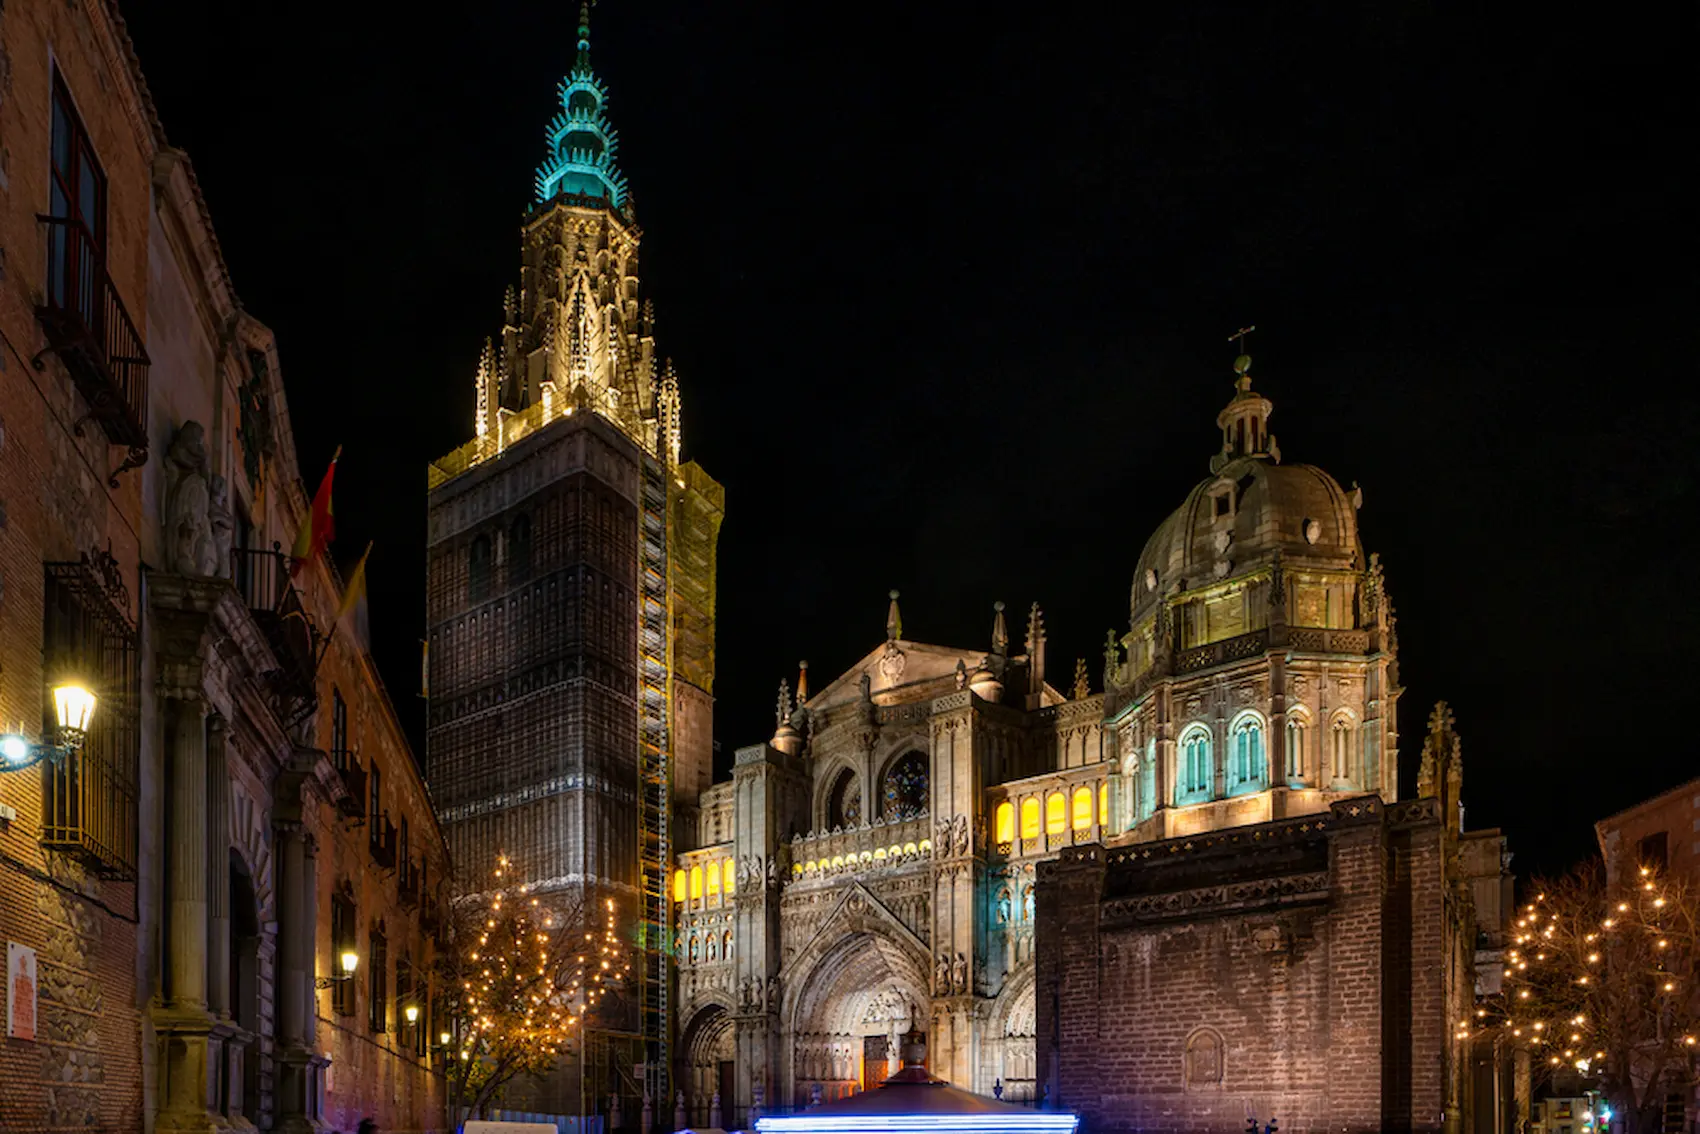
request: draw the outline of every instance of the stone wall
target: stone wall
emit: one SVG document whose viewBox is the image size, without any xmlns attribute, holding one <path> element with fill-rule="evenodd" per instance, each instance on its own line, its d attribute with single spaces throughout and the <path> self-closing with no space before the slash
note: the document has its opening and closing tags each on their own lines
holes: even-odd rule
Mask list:
<svg viewBox="0 0 1700 1134">
<path fill-rule="evenodd" d="M 1359 797 L 1318 816 L 1163 843 L 1073 849 L 1038 869 L 1038 1073 L 1057 1105 L 1078 1110 L 1093 1131 L 1244 1131 L 1247 1117 L 1278 1120 L 1282 1131 L 1439 1130 L 1446 1101 L 1443 1077 L 1461 1075 L 1445 1022 L 1449 1006 L 1447 909 L 1442 832 L 1435 809 L 1423 802 L 1400 805 L 1391 820 L 1378 797 Z"/>
</svg>

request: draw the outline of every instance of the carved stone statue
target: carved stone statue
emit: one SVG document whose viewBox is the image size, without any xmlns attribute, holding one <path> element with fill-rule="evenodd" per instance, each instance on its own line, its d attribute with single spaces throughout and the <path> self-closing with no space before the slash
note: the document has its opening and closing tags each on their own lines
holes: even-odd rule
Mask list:
<svg viewBox="0 0 1700 1134">
<path fill-rule="evenodd" d="M 778 882 L 777 858 L 770 858 L 767 862 L 766 875 L 767 886 L 771 887 L 776 886 Z"/>
<path fill-rule="evenodd" d="M 948 995 L 950 991 L 950 963 L 948 955 L 942 953 L 938 956 L 935 971 L 935 983 L 936 995 Z"/>
<path fill-rule="evenodd" d="M 767 996 L 767 1009 L 776 1011 L 780 1005 L 780 986 L 776 975 L 769 977 L 766 984 Z"/>
<path fill-rule="evenodd" d="M 952 966 L 952 981 L 955 994 L 964 995 L 969 991 L 969 971 L 965 955 L 958 951 L 955 961 Z"/>
<path fill-rule="evenodd" d="M 960 691 L 966 688 L 967 682 L 967 673 L 965 664 L 960 658 L 956 664 L 955 677 L 955 688 Z"/>
<path fill-rule="evenodd" d="M 225 477 L 215 473 L 210 477 L 210 497 L 208 511 L 208 523 L 211 535 L 214 570 L 210 573 L 220 578 L 230 578 L 232 566 L 230 553 L 234 526 L 232 511 L 229 502 L 229 486 Z"/>
<path fill-rule="evenodd" d="M 167 454 L 168 492 L 165 514 L 164 545 L 167 567 L 171 572 L 182 575 L 212 575 L 216 565 L 212 533 L 208 518 L 210 490 L 206 473 L 207 457 L 203 426 L 192 419 L 180 427 L 169 446 Z"/>
<path fill-rule="evenodd" d="M 860 699 L 864 702 L 871 702 L 871 676 L 865 671 L 860 675 L 859 682 L 859 687 Z"/>
<path fill-rule="evenodd" d="M 954 853 L 958 856 L 966 856 L 970 851 L 970 830 L 968 820 L 965 815 L 957 815 L 954 825 Z"/>
</svg>

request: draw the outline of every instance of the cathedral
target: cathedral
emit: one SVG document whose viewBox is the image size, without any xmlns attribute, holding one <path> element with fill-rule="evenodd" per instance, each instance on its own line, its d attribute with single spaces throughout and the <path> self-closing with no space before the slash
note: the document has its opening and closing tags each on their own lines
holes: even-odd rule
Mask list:
<svg viewBox="0 0 1700 1134">
<path fill-rule="evenodd" d="M 1503 835 L 1462 829 L 1462 750 L 1448 709 L 1436 707 L 1423 748 L 1416 799 L 1399 801 L 1398 670 L 1394 612 L 1377 556 L 1365 552 L 1357 526 L 1363 496 L 1314 466 L 1285 462 L 1269 426 L 1273 403 L 1251 387 L 1249 356 L 1241 354 L 1209 470 L 1144 544 L 1133 564 L 1127 630 L 1106 640 L 1100 693 L 1081 662 L 1062 689 L 1048 679 L 1044 617 L 1034 603 L 1016 645 L 1002 603 L 994 603 L 984 644 L 954 648 L 907 639 L 894 591 L 881 644 L 813 693 L 806 665 L 779 694 L 773 737 L 737 751 L 731 779 L 702 793 L 672 880 L 679 985 L 677 1081 L 688 1111 L 736 1124 L 749 1107 L 801 1107 L 875 1086 L 893 1069 L 899 1035 L 921 1032 L 932 1072 L 978 1093 L 1073 1109 L 1100 1131 L 1237 1131 L 1257 1117 L 1288 1130 L 1508 1130 L 1528 1103 L 1527 1067 L 1468 1028 L 1476 991 L 1493 983 L 1511 888 Z"/>
<path fill-rule="evenodd" d="M 587 9 L 521 231 L 522 272 L 474 372 L 472 439 L 429 467 L 427 779 L 463 889 L 505 853 L 532 892 L 564 906 L 611 899 L 633 923 L 642 962 L 627 1014 L 591 1021 L 581 1067 L 540 1086 L 528 1109 L 571 1115 L 587 1104 L 665 1124 L 744 1127 L 757 1109 L 797 1109 L 883 1082 L 906 1035 L 924 1043 L 931 1072 L 976 1093 L 1075 1109 L 1103 1130 L 1242 1130 L 1247 1117 L 1283 1115 L 1288 1130 L 1465 1129 L 1471 1098 L 1512 1099 L 1518 1088 L 1446 1023 L 1468 1012 L 1478 928 L 1492 936 L 1507 861 L 1498 832 L 1462 832 L 1458 746 L 1449 715 L 1436 710 L 1415 800 L 1399 802 L 1398 668 L 1394 613 L 1379 563 L 1359 539 L 1360 494 L 1314 466 L 1284 462 L 1243 353 L 1206 475 L 1133 556 L 1125 633 L 1109 635 L 1098 681 L 1082 662 L 1061 680 L 1048 664 L 1044 614 L 991 604 L 983 642 L 945 646 L 908 638 L 894 590 L 882 638 L 846 673 L 780 684 L 772 737 L 736 750 L 729 780 L 712 783 L 716 553 L 724 490 L 684 455 L 679 380 L 657 357 L 649 305 L 638 298 L 639 231 L 589 50 Z"/>
</svg>

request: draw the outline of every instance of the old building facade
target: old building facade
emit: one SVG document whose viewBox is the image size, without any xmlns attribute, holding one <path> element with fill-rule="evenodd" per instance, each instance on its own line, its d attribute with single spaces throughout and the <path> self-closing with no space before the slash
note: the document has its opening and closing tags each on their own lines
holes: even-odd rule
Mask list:
<svg viewBox="0 0 1700 1134">
<path fill-rule="evenodd" d="M 932 1071 L 980 1093 L 1064 1102 L 1106 1129 L 1244 1129 L 1248 1105 L 1286 1106 L 1279 1075 L 1309 1077 L 1294 1091 L 1328 1091 L 1329 1064 L 1295 1060 L 1312 1041 L 1383 1070 L 1278 1115 L 1302 1127 L 1459 1124 L 1470 1068 L 1445 1023 L 1474 996 L 1473 885 L 1460 861 L 1459 764 L 1445 717 L 1425 754 L 1421 800 L 1398 804 L 1397 641 L 1381 568 L 1358 538 L 1360 496 L 1315 467 L 1284 463 L 1242 356 L 1210 471 L 1134 559 L 1129 631 L 1106 642 L 1102 692 L 1093 693 L 1083 662 L 1065 693 L 1048 681 L 1045 622 L 1035 603 L 1017 646 L 999 602 L 985 648 L 944 648 L 908 639 L 894 591 L 883 644 L 818 691 L 781 689 L 774 737 L 738 751 L 731 779 L 701 794 L 692 847 L 678 854 L 673 884 L 680 999 L 676 1075 L 685 1108 L 698 1123 L 716 1106 L 734 1122 L 752 1105 L 798 1106 L 879 1083 L 908 1027 L 924 1032 Z M 1261 1095 L 1188 1095 L 1187 1067 L 1219 1084 L 1239 1074 L 1263 1084 Z M 1103 913 L 1145 891 L 1161 895 L 1151 911 Z M 1233 918 L 1262 906 L 1283 910 L 1242 934 Z M 1161 927 L 1117 937 L 1119 921 L 1149 914 Z M 1123 882 L 1160 857 L 1164 881 Z M 1341 926 L 1335 958 L 1310 943 L 1327 940 Z M 1212 1017 L 1212 998 L 1235 1007 Z"/>
<path fill-rule="evenodd" d="M 0 732 L 20 737 L 14 757 L 60 739 L 49 691 L 60 682 L 78 682 L 99 697 L 85 743 L 70 754 L 19 768 L 32 757 L 0 759 L 0 944 L 8 961 L 0 1022 L 0 1127 L 135 1129 L 145 1089 L 139 1034 L 148 988 L 136 956 L 149 931 L 141 912 L 146 869 L 138 854 L 135 797 L 141 748 L 139 664 L 144 607 L 143 488 L 135 464 L 150 457 L 145 426 L 149 374 L 141 327 L 148 298 L 148 237 L 154 133 L 147 93 L 131 63 L 122 26 L 104 3 L 10 3 L 0 10 L 0 519 Z"/>
<path fill-rule="evenodd" d="M 442 1129 L 440 1058 L 427 1042 L 436 992 L 427 978 L 447 851 L 389 702 L 351 619 L 335 634 L 344 593 L 328 562 L 294 563 L 283 552 L 306 516 L 274 340 L 237 302 L 189 160 L 166 143 L 121 19 L 107 0 L 10 3 L 0 14 L 0 191 L 5 194 L 0 380 L 0 732 L 9 734 L 0 778 L 0 934 L 8 946 L 7 1031 L 0 1043 L 0 1126 L 22 1129 L 192 1130 L 349 1128 L 368 1114 L 394 1130 Z M 72 681 L 96 695 L 91 723 L 80 746 L 64 745 L 51 694 Z M 340 980 L 343 950 L 358 957 L 355 977 Z"/>
</svg>

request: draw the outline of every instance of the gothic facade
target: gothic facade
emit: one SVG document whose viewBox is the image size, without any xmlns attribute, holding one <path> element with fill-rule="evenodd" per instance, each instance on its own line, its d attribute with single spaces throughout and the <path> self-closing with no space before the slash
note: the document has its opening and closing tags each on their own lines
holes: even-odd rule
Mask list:
<svg viewBox="0 0 1700 1134">
<path fill-rule="evenodd" d="M 1453 918 L 1422 939 L 1416 964 L 1435 964 L 1424 1021 L 1435 1024 L 1470 991 L 1470 895 L 1442 881 L 1456 787 L 1428 773 L 1424 793 L 1441 797 L 1384 820 L 1397 795 L 1399 687 L 1393 613 L 1379 564 L 1358 538 L 1360 495 L 1313 466 L 1285 463 L 1268 426 L 1272 403 L 1250 388 L 1249 357 L 1239 358 L 1235 395 L 1216 420 L 1223 442 L 1209 473 L 1147 541 L 1135 562 L 1128 631 L 1107 641 L 1099 693 L 1080 662 L 1065 691 L 1049 681 L 1044 620 L 1036 603 L 1016 646 L 999 602 L 985 647 L 948 648 L 907 639 L 894 591 L 883 644 L 818 691 L 781 689 L 774 737 L 738 751 L 731 778 L 700 795 L 693 849 L 678 855 L 673 883 L 679 974 L 678 1084 L 697 1122 L 715 1106 L 733 1123 L 752 1105 L 796 1106 L 878 1084 L 893 1065 L 893 1035 L 912 1025 L 925 1033 L 931 1070 L 969 1090 L 1011 1098 L 1050 1097 L 1091 1079 L 1058 1080 L 1057 1067 L 1102 1041 L 1069 1024 L 1067 1051 L 1036 1037 L 1056 1030 L 1050 998 L 1067 993 L 1083 1004 L 1101 994 L 1059 982 L 1057 925 L 1095 957 L 1098 924 L 1056 919 L 1098 904 L 1046 881 L 1059 856 L 1101 868 L 1106 851 L 1235 844 L 1288 829 L 1311 863 L 1330 861 L 1323 827 L 1360 815 L 1387 845 L 1422 842 L 1418 904 Z M 1154 1040 L 1102 1033 L 1212 1077 L 1240 1038 L 1224 1027 L 1172 1053 Z M 1194 1123 L 1184 1094 L 1168 1101 L 1174 1129 L 1242 1129 L 1246 1115 L 1226 1105 Z M 1196 886 L 1220 888 L 1269 865 L 1217 857 L 1198 867 Z M 1258 975 L 1225 952 L 1188 979 L 1254 985 Z M 1350 1031 L 1320 985 L 1296 996 L 1294 1012 Z M 1416 1063 L 1440 1068 L 1442 1037 L 1425 1033 Z M 1175 909 L 1176 921 L 1205 926 L 1221 911 Z M 1379 1038 L 1380 1008 L 1360 1022 Z M 1464 1072 L 1448 1047 L 1453 1088 Z"/>
</svg>

